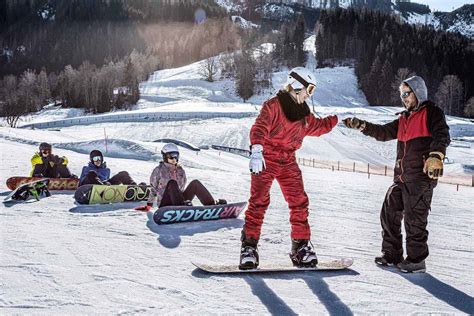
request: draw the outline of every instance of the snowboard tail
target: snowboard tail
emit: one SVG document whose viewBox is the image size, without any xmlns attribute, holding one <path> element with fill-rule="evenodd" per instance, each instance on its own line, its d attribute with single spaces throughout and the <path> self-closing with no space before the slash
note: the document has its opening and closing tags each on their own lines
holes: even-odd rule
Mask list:
<svg viewBox="0 0 474 316">
<path fill-rule="evenodd" d="M 291 265 L 291 262 L 279 264 L 280 263 L 272 264 L 261 264 L 257 269 L 240 270 L 238 264 L 232 265 L 206 264 L 204 263 L 192 262 L 192 264 L 202 271 L 215 274 L 241 274 L 256 273 L 295 272 L 314 271 L 312 272 L 322 271 L 343 270 L 349 268 L 353 263 L 353 259 L 349 258 L 338 259 L 319 262 L 316 267 L 299 268 Z"/>
<path fill-rule="evenodd" d="M 6 182 L 7 187 L 11 190 L 15 190 L 16 189 L 23 184 L 45 179 L 49 179 L 48 190 L 77 190 L 79 183 L 79 179 L 75 178 L 50 178 L 28 177 L 9 177 Z"/>
<path fill-rule="evenodd" d="M 194 206 L 170 206 L 162 207 L 155 211 L 153 218 L 156 224 L 160 225 L 165 224 L 183 223 L 188 222 L 204 221 L 224 219 L 233 218 L 237 218 L 246 205 L 246 202 L 239 202 L 235 203 L 220 205 Z"/>
<path fill-rule="evenodd" d="M 146 185 L 81 185 L 76 191 L 74 197 L 77 203 L 82 204 L 101 204 L 125 202 L 130 202 L 147 200 L 150 195 L 152 186 Z"/>
</svg>

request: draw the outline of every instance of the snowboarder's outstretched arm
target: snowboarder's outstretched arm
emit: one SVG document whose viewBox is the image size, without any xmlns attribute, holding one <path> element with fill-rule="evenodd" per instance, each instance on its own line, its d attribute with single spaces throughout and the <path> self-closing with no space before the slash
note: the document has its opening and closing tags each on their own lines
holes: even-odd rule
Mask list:
<svg viewBox="0 0 474 316">
<path fill-rule="evenodd" d="M 338 122 L 338 117 L 334 115 L 329 116 L 324 118 L 316 118 L 313 114 L 309 114 L 307 117 L 308 126 L 306 134 L 308 136 L 320 136 L 322 135 L 330 132 Z"/>
<path fill-rule="evenodd" d="M 379 124 L 375 124 L 365 121 L 359 119 L 355 117 L 351 118 L 347 118 L 343 120 L 344 125 L 350 128 L 358 129 L 365 135 L 370 136 L 374 138 L 379 141 L 387 141 L 397 139 L 399 120 L 398 118 L 391 122 L 383 125 Z"/>
</svg>

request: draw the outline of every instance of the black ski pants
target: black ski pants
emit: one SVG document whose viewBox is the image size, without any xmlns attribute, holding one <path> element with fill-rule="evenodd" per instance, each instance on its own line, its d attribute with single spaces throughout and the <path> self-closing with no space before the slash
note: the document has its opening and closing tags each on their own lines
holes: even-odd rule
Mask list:
<svg viewBox="0 0 474 316">
<path fill-rule="evenodd" d="M 134 185 L 136 184 L 130 176 L 128 172 L 124 171 L 122 171 L 118 173 L 109 179 L 104 181 L 100 179 L 95 171 L 91 171 L 86 175 L 81 183 L 81 185 L 92 184 L 107 184 L 116 185 L 121 184 L 130 185 Z"/>
<path fill-rule="evenodd" d="M 215 201 L 212 195 L 202 183 L 198 180 L 192 180 L 182 193 L 179 188 L 178 183 L 174 180 L 169 180 L 162 197 L 159 207 L 170 206 L 185 205 L 185 201 L 191 201 L 197 196 L 200 201 L 203 205 L 215 205 Z"/>
<path fill-rule="evenodd" d="M 403 259 L 403 254 L 401 226 L 402 219 L 403 219 L 406 233 L 406 249 L 407 255 L 406 259 L 411 262 L 418 263 L 425 259 L 429 253 L 427 242 L 428 238 L 427 223 L 428 214 L 431 208 L 431 203 L 433 192 L 436 182 L 432 182 L 420 181 L 421 182 L 403 183 L 394 183 L 388 190 L 382 207 L 380 216 L 383 240 L 382 245 L 382 253 L 396 262 Z"/>
</svg>

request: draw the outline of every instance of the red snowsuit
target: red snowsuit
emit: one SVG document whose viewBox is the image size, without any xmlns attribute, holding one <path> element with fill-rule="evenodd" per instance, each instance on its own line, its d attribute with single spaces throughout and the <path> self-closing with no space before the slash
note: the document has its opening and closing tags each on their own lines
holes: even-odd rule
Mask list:
<svg viewBox="0 0 474 316">
<path fill-rule="evenodd" d="M 277 180 L 290 209 L 291 238 L 310 240 L 310 228 L 308 222 L 308 209 L 309 201 L 305 191 L 301 172 L 296 161 L 295 151 L 300 148 L 305 136 L 319 136 L 331 131 L 338 121 L 337 116 L 331 116 L 321 119 L 316 118 L 311 114 L 298 121 L 292 122 L 287 119 L 280 104 L 278 97 L 273 97 L 265 102 L 260 113 L 250 131 L 250 138 L 251 144 L 261 144 L 263 148 L 263 154 L 266 165 L 266 169 L 258 175 L 251 175 L 251 194 L 248 207 L 245 213 L 244 233 L 246 238 L 254 238 L 258 242 L 265 213 L 270 203 L 270 190 L 273 180 Z"/>
</svg>

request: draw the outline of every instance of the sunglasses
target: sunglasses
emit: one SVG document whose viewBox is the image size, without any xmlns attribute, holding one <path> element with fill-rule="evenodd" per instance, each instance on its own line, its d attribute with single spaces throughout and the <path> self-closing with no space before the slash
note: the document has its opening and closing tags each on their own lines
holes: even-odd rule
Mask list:
<svg viewBox="0 0 474 316">
<path fill-rule="evenodd" d="M 98 161 L 102 161 L 102 157 L 100 156 L 96 156 L 91 159 L 95 162 Z"/>
<path fill-rule="evenodd" d="M 46 154 L 50 154 L 51 152 L 51 150 L 47 149 L 45 150 L 41 150 L 41 153 Z"/>
<path fill-rule="evenodd" d="M 400 95 L 402 99 L 407 99 L 405 98 L 409 97 L 410 94 L 414 92 L 412 91 L 406 91 L 402 93 L 400 94 L 402 95 Z"/>
</svg>

